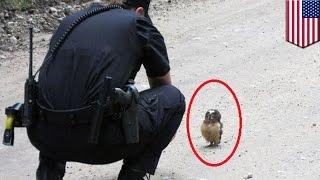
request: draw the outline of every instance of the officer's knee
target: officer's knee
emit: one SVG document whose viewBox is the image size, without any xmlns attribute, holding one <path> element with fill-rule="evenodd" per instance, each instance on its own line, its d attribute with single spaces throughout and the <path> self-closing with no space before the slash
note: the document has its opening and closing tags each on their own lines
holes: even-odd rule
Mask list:
<svg viewBox="0 0 320 180">
<path fill-rule="evenodd" d="M 172 85 L 171 85 L 170 89 L 171 88 L 173 89 L 172 93 L 173 92 L 174 97 L 175 96 L 174 100 L 175 98 L 177 102 L 176 101 L 177 105 L 177 109 L 178 109 L 184 113 L 185 111 L 186 105 L 185 98 L 184 96 L 178 88 Z"/>
<path fill-rule="evenodd" d="M 143 99 L 151 99 L 155 97 L 159 98 L 158 99 L 158 108 L 161 108 L 167 110 L 169 109 L 171 113 L 175 111 L 175 114 L 184 114 L 186 106 L 185 98 L 183 94 L 181 93 L 179 89 L 172 85 L 165 85 L 167 86 L 163 86 L 151 89 L 144 91 L 140 94 Z"/>
<path fill-rule="evenodd" d="M 184 113 L 185 113 L 186 105 L 185 99 L 184 95 L 180 92 L 180 90 L 173 86 L 170 88 L 173 88 L 175 91 L 175 93 L 174 93 L 176 97 L 176 104 L 173 110 L 174 112 L 170 119 L 171 122 L 169 123 L 170 125 L 170 127 L 174 132 L 171 137 L 170 142 L 173 140 L 180 125 L 182 121 Z"/>
<path fill-rule="evenodd" d="M 185 98 L 184 96 L 179 89 L 172 85 L 168 86 L 170 87 L 166 87 L 171 90 L 168 90 L 167 93 L 171 95 L 168 95 L 172 103 L 174 103 L 174 106 L 172 107 L 175 113 L 176 118 L 177 116 L 176 120 L 181 121 L 183 116 L 185 112 L 186 106 Z"/>
<path fill-rule="evenodd" d="M 186 104 L 184 95 L 180 92 L 179 96 L 180 94 L 180 99 L 178 104 L 178 108 L 180 113 L 184 114 L 186 108 Z"/>
</svg>

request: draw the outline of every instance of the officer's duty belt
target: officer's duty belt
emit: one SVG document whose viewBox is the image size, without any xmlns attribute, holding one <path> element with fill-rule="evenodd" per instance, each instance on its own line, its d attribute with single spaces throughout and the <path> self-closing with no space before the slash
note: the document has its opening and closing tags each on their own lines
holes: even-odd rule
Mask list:
<svg viewBox="0 0 320 180">
<path fill-rule="evenodd" d="M 39 109 L 39 121 L 46 122 L 52 124 L 67 126 L 74 126 L 84 124 L 90 124 L 92 121 L 92 115 L 93 115 L 95 111 L 94 109 L 94 105 L 87 106 L 82 108 L 70 110 L 55 110 L 49 109 L 43 106 L 38 103 Z M 105 111 L 104 115 L 106 117 L 114 115 L 114 113 L 106 111 Z"/>
<path fill-rule="evenodd" d="M 124 89 L 116 88 L 111 89 L 111 82 L 112 78 L 106 76 L 102 87 L 100 91 L 99 98 L 88 106 L 82 108 L 69 110 L 57 110 L 49 109 L 45 107 L 38 102 L 39 114 L 38 120 L 40 121 L 68 126 L 72 126 L 82 124 L 90 124 L 91 126 L 90 134 L 88 140 L 89 143 L 93 144 L 97 144 L 99 140 L 99 136 L 103 119 L 106 117 L 109 119 L 113 119 L 117 118 L 122 120 L 122 126 L 124 134 L 127 144 L 133 144 L 139 142 L 139 126 L 137 114 L 138 110 L 139 93 L 133 83 L 126 85 Z"/>
</svg>

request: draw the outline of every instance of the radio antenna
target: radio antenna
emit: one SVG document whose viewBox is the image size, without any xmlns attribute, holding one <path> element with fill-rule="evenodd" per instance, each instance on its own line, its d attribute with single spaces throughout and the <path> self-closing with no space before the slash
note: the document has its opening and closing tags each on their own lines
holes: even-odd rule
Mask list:
<svg viewBox="0 0 320 180">
<path fill-rule="evenodd" d="M 29 51 L 30 58 L 29 56 L 29 76 L 26 81 L 25 84 L 24 110 L 24 114 L 22 124 L 27 127 L 31 125 L 31 121 L 33 120 L 34 116 L 34 106 L 36 101 L 36 97 L 35 93 L 36 89 L 36 83 L 34 79 L 32 70 L 33 64 L 33 29 L 31 26 L 29 29 L 30 40 Z"/>
<path fill-rule="evenodd" d="M 33 78 L 33 68 L 32 70 L 33 66 L 33 27 L 30 27 L 29 30 L 29 42 L 30 40 L 29 44 L 30 42 L 29 47 L 29 79 Z"/>
</svg>

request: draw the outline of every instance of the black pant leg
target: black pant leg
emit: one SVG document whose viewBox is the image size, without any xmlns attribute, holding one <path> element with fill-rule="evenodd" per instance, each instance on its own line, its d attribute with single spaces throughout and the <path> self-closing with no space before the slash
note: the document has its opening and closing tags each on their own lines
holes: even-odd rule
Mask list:
<svg viewBox="0 0 320 180">
<path fill-rule="evenodd" d="M 141 124 L 142 129 L 141 142 L 140 140 L 141 151 L 133 156 L 130 156 L 124 159 L 124 165 L 128 166 L 132 168 L 141 170 L 151 174 L 154 174 L 160 158 L 162 152 L 168 145 L 171 141 L 180 125 L 183 115 L 185 111 L 185 101 L 184 97 L 180 91 L 173 86 L 164 86 L 159 88 L 151 89 L 141 92 L 141 100 L 140 105 L 139 120 Z"/>
<path fill-rule="evenodd" d="M 100 149 L 95 154 L 94 159 L 108 159 L 108 161 L 103 160 L 104 163 L 111 163 L 124 158 L 124 164 L 128 167 L 152 174 L 154 174 L 155 171 L 162 152 L 170 142 L 179 127 L 185 110 L 185 102 L 184 97 L 178 89 L 173 86 L 165 86 L 147 90 L 141 93 L 141 101 L 139 104 L 139 114 L 138 112 L 140 127 L 140 144 L 125 145 L 124 142 L 117 145 L 110 145 Z M 58 180 L 64 177 L 66 161 L 55 160 L 41 154 L 39 158 L 40 162 L 37 171 L 37 180 Z M 63 156 L 58 159 L 68 158 Z"/>
<path fill-rule="evenodd" d="M 41 154 L 41 152 L 40 151 L 39 158 L 39 165 L 36 174 L 36 179 L 39 180 L 62 180 L 64 176 L 65 172 L 66 162 L 52 159 Z"/>
</svg>

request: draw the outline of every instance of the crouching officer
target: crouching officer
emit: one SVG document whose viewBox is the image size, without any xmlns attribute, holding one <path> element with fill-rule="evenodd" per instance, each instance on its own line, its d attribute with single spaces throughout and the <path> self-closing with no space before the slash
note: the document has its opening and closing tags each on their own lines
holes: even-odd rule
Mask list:
<svg viewBox="0 0 320 180">
<path fill-rule="evenodd" d="M 149 0 L 127 0 L 114 5 L 94 4 L 89 8 L 66 17 L 52 37 L 49 50 L 40 70 L 37 95 L 38 117 L 27 130 L 31 142 L 40 152 L 39 159 L 40 163 L 36 175 L 38 180 L 58 180 L 64 177 L 66 162 L 71 161 L 92 164 L 109 164 L 123 159 L 123 164 L 118 176 L 118 180 L 135 180 L 142 179 L 148 174 L 154 174 L 162 152 L 168 145 L 175 134 L 181 122 L 185 109 L 185 100 L 180 91 L 171 84 L 169 61 L 163 37 L 153 25 L 148 15 Z M 145 67 L 151 89 L 138 93 L 133 84 L 133 80 L 142 65 Z"/>
</svg>

